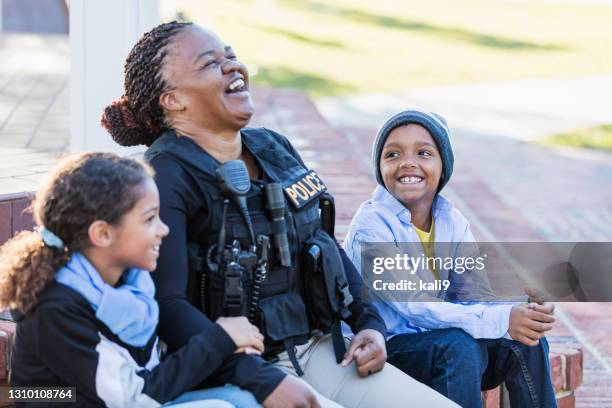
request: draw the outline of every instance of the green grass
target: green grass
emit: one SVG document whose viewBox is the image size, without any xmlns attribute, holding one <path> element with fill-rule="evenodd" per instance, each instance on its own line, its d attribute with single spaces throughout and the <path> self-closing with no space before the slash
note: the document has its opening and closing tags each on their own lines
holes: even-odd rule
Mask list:
<svg viewBox="0 0 612 408">
<path fill-rule="evenodd" d="M 535 0 L 270 0 L 161 0 L 162 19 L 171 20 L 177 11 L 182 11 L 189 19 L 213 29 L 238 52 L 239 57 L 258 73 L 252 78 L 256 84 L 294 87 L 305 90 L 315 97 L 358 92 L 384 92 L 451 84 L 530 78 L 561 78 L 569 76 L 612 73 L 612 7 L 599 5 L 584 6 L 556 4 Z"/>
<path fill-rule="evenodd" d="M 579 129 L 546 137 L 537 141 L 540 143 L 550 145 L 560 145 L 571 146 L 612 151 L 612 123 L 591 128 Z"/>
</svg>

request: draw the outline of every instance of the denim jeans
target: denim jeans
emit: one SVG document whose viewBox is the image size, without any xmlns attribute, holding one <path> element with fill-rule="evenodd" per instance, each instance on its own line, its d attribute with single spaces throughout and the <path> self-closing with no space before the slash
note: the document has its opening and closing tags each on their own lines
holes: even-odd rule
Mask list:
<svg viewBox="0 0 612 408">
<path fill-rule="evenodd" d="M 234 385 L 228 385 L 217 387 L 204 389 L 187 392 L 183 394 L 173 401 L 164 404 L 164 406 L 176 406 L 179 408 L 195 408 L 199 406 L 206 407 L 207 401 L 214 400 L 221 400 L 227 402 L 237 408 L 260 408 L 261 406 L 250 392 L 241 389 Z"/>
<path fill-rule="evenodd" d="M 538 346 L 529 347 L 517 341 L 506 339 L 474 339 L 461 329 L 437 329 L 420 333 L 398 335 L 389 340 L 387 344 L 389 362 L 419 381 L 423 382 L 463 407 L 470 408 L 482 407 L 481 390 L 493 389 L 504 381 L 509 392 L 511 408 L 556 408 L 556 401 L 553 388 L 551 383 L 547 341 L 543 337 Z"/>
</svg>

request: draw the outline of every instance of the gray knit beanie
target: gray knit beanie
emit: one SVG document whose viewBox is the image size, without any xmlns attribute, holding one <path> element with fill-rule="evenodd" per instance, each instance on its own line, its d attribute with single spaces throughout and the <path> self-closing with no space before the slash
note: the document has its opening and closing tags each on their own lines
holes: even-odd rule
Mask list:
<svg viewBox="0 0 612 408">
<path fill-rule="evenodd" d="M 388 136 L 394 128 L 408 124 L 413 123 L 423 126 L 430 134 L 434 140 L 437 146 L 441 156 L 443 167 L 443 177 L 438 187 L 438 193 L 449 180 L 453 170 L 454 158 L 449 136 L 450 132 L 445 119 L 433 112 L 428 113 L 414 110 L 408 110 L 399 113 L 393 116 L 382 125 L 377 134 L 373 144 L 373 162 L 374 174 L 377 182 L 383 187 L 384 184 L 380 170 L 380 161 L 383 147 Z"/>
</svg>

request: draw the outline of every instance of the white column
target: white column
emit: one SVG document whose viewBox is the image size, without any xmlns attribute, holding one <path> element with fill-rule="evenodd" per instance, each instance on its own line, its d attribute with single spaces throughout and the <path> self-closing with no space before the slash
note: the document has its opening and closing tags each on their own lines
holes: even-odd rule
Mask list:
<svg viewBox="0 0 612 408">
<path fill-rule="evenodd" d="M 159 0 L 70 0 L 70 34 L 71 68 L 70 82 L 71 90 L 71 122 L 70 151 L 98 150 L 130 153 L 138 150 L 122 148 L 115 144 L 111 137 L 99 124 L 102 109 L 123 94 L 123 65 L 131 48 L 142 34 L 160 23 L 159 8 Z"/>
</svg>

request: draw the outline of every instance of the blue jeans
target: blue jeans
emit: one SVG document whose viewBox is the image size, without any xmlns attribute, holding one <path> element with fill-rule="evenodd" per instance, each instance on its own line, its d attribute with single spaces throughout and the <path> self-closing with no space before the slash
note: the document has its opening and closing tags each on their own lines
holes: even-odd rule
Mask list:
<svg viewBox="0 0 612 408">
<path fill-rule="evenodd" d="M 438 329 L 420 333 L 398 335 L 389 340 L 387 344 L 389 362 L 417 380 L 431 387 L 463 407 L 469 408 L 482 407 L 481 390 L 493 389 L 504 381 L 509 392 L 511 407 L 552 408 L 557 406 L 553 388 L 551 383 L 547 341 L 543 337 L 538 346 L 529 347 L 513 340 L 503 339 L 474 339 L 461 329 Z"/>
<path fill-rule="evenodd" d="M 181 408 L 194 408 L 198 406 L 197 401 L 202 401 L 214 399 L 226 401 L 237 408 L 260 408 L 261 406 L 251 393 L 234 385 L 227 385 L 218 387 L 204 389 L 187 392 L 183 394 L 173 401 L 164 404 L 164 406 L 174 406 L 182 403 Z"/>
</svg>

